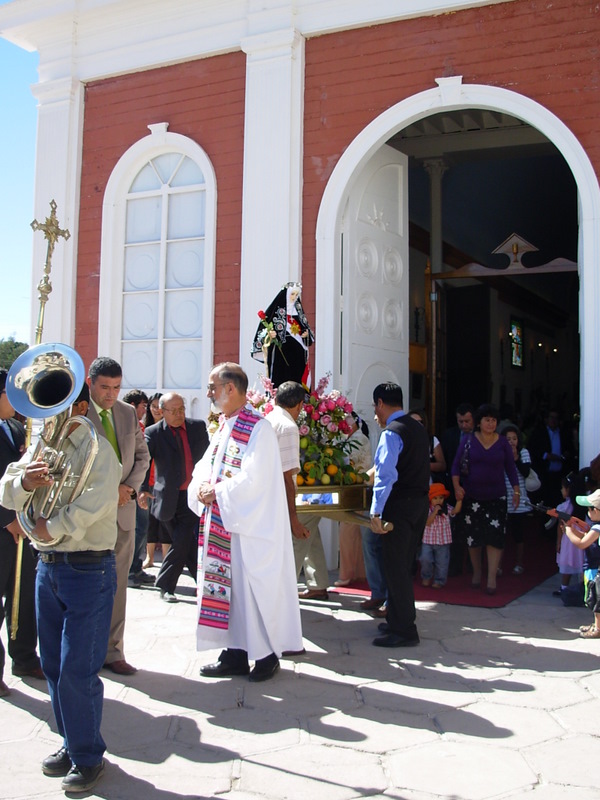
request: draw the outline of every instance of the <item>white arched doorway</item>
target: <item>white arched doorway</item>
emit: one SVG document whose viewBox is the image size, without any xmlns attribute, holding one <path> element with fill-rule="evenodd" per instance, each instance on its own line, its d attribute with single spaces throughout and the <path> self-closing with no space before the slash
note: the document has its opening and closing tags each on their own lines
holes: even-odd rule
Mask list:
<svg viewBox="0 0 600 800">
<path fill-rule="evenodd" d="M 595 300 L 600 289 L 600 272 L 597 266 L 600 261 L 600 189 L 593 166 L 578 140 L 559 118 L 538 103 L 518 93 L 492 86 L 463 84 L 461 77 L 435 79 L 438 87 L 408 98 L 384 112 L 365 128 L 347 148 L 337 164 L 324 192 L 318 216 L 316 236 L 316 323 L 320 333 L 316 367 L 316 375 L 332 371 L 334 384 L 338 375 L 336 369 L 336 353 L 339 346 L 338 325 L 339 307 L 332 314 L 331 297 L 336 304 L 340 257 L 339 228 L 348 197 L 372 157 L 392 135 L 413 122 L 440 111 L 467 108 L 487 109 L 510 114 L 537 129 L 556 146 L 571 169 L 577 185 L 579 234 L 578 259 L 580 278 L 579 313 L 581 342 L 580 389 L 581 422 L 580 431 L 580 461 L 587 465 L 600 449 L 600 420 L 595 412 L 595 389 L 600 383 L 600 336 L 597 331 L 594 315 Z"/>
</svg>

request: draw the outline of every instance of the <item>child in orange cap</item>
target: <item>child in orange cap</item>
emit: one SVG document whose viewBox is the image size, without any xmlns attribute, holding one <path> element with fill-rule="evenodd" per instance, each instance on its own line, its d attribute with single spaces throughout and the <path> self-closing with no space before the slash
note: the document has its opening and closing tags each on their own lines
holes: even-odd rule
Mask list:
<svg viewBox="0 0 600 800">
<path fill-rule="evenodd" d="M 460 512 L 462 505 L 462 501 L 457 501 L 454 507 L 447 505 L 446 500 L 450 493 L 442 483 L 432 483 L 429 489 L 430 508 L 423 537 L 420 557 L 422 585 L 426 587 L 430 586 L 436 589 L 442 588 L 446 583 L 447 578 L 452 538 L 450 519 Z"/>
</svg>

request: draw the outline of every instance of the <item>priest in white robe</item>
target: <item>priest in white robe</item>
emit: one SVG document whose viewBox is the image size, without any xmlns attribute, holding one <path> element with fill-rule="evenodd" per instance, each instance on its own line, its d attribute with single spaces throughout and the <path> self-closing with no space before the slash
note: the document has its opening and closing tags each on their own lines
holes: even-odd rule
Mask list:
<svg viewBox="0 0 600 800">
<path fill-rule="evenodd" d="M 202 460 L 196 465 L 188 491 L 189 507 L 201 517 L 199 553 L 197 650 L 224 648 L 217 662 L 202 668 L 201 675 L 209 677 L 250 674 L 250 681 L 261 681 L 273 677 L 279 667 L 279 658 L 284 651 L 300 651 L 303 646 L 289 518 L 277 437 L 270 424 L 246 403 L 247 377 L 239 365 L 229 362 L 215 366 L 209 376 L 208 396 L 224 417 Z M 250 673 L 249 659 L 256 663 Z"/>
</svg>

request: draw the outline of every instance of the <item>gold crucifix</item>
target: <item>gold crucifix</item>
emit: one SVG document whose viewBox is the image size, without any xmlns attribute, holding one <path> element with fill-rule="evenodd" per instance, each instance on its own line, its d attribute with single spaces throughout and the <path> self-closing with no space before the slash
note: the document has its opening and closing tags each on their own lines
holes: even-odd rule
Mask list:
<svg viewBox="0 0 600 800">
<path fill-rule="evenodd" d="M 52 290 L 50 279 L 51 264 L 54 248 L 58 238 L 63 238 L 67 241 L 70 237 L 70 233 L 68 229 L 60 229 L 56 214 L 57 205 L 54 199 L 50 202 L 51 214 L 46 218 L 44 223 L 39 223 L 36 219 L 30 224 L 34 231 L 42 230 L 48 243 L 47 248 L 46 260 L 44 267 L 44 274 L 38 285 L 39 298 L 40 304 L 37 327 L 35 337 L 35 344 L 41 344 L 42 338 L 45 305 Z"/>
</svg>

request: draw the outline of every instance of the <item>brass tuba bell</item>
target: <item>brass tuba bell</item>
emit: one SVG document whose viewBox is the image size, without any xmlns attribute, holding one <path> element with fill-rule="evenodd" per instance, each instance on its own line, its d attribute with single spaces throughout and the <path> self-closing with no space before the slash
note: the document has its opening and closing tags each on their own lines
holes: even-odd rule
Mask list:
<svg viewBox="0 0 600 800">
<path fill-rule="evenodd" d="M 60 536 L 50 541 L 41 541 L 32 534 L 38 517 L 50 518 L 55 509 L 73 501 L 83 490 L 98 450 L 98 437 L 94 425 L 84 416 L 69 417 L 69 408 L 80 393 L 85 377 L 84 363 L 78 353 L 65 344 L 39 344 L 24 352 L 12 365 L 7 376 L 6 391 L 8 399 L 15 410 L 26 417 L 46 420 L 31 460 L 45 460 L 53 480 L 48 486 L 37 489 L 32 493 L 22 511 L 17 513 L 17 519 L 22 529 L 31 540 L 45 546 L 58 544 L 64 537 Z M 79 475 L 72 474 L 72 467 L 61 447 L 68 434 L 74 422 L 86 426 L 89 440 L 85 458 Z"/>
</svg>

